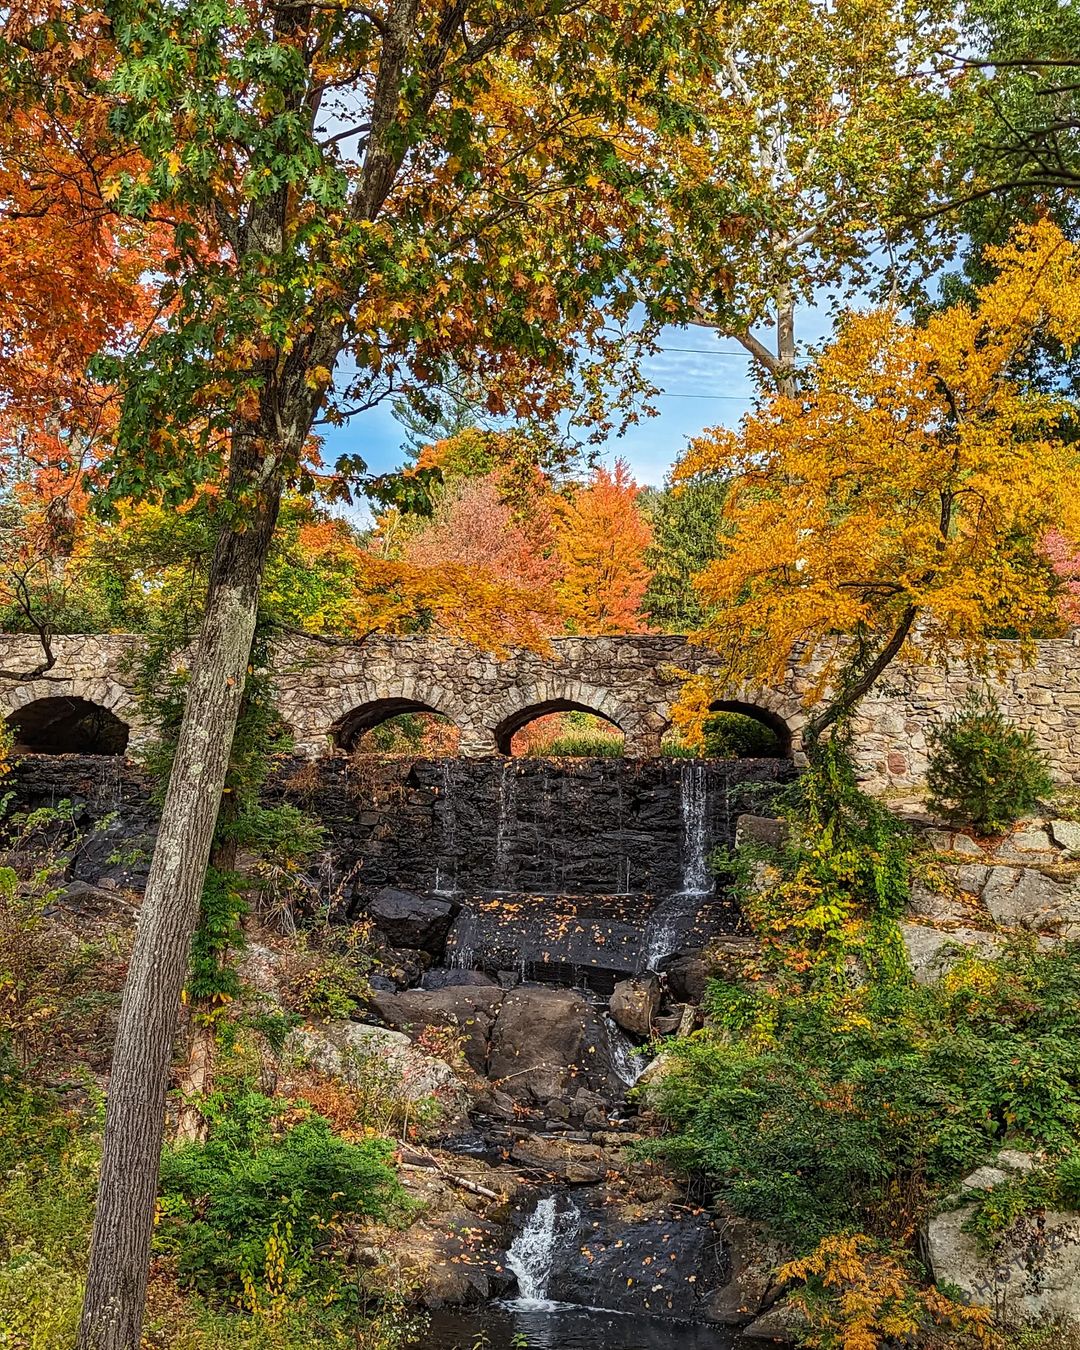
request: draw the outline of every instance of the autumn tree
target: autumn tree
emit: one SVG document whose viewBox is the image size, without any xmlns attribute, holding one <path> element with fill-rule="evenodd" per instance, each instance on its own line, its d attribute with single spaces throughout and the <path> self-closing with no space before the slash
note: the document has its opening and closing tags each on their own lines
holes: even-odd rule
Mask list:
<svg viewBox="0 0 1080 1350">
<path fill-rule="evenodd" d="M 158 321 L 98 355 L 94 373 L 123 394 L 113 453 L 104 466 L 111 501 L 153 496 L 176 508 L 206 483 L 218 487 L 214 548 L 186 703 L 122 1007 L 111 1076 L 102 1167 L 80 1342 L 81 1350 L 135 1350 L 139 1342 L 168 1069 L 181 989 L 257 618 L 260 591 L 285 486 L 311 487 L 309 436 L 316 420 L 342 421 L 403 387 L 429 384 L 449 359 L 484 390 L 489 412 L 553 416 L 571 401 L 585 417 L 599 412 L 624 347 L 618 339 L 642 295 L 658 320 L 652 299 L 669 286 L 676 242 L 659 236 L 671 177 L 657 171 L 669 134 L 694 135 L 696 90 L 671 74 L 685 62 L 705 73 L 716 22 L 710 5 L 575 0 L 567 5 L 388 0 L 358 10 L 335 4 L 164 4 L 159 0 L 110 0 L 99 10 L 11 6 L 0 53 L 9 105 L 56 114 L 76 102 L 117 140 L 116 166 L 101 173 L 101 195 L 119 220 L 165 225 L 168 245 L 156 268 Z M 604 364 L 603 377 L 588 369 L 593 350 Z M 371 488 L 410 490 L 412 479 Z M 342 480 L 363 464 L 340 462 Z"/>
<path fill-rule="evenodd" d="M 10 104 L 0 129 L 0 602 L 6 626 L 38 634 L 41 657 L 23 670 L 1 673 L 10 680 L 44 676 L 54 666 L 53 633 L 67 625 L 84 626 L 88 618 L 69 591 L 88 506 L 86 480 L 112 443 L 119 411 L 115 387 L 96 378 L 89 367 L 95 352 L 120 345 L 153 321 L 155 290 L 144 278 L 158 255 L 159 232 L 146 222 L 118 222 L 101 196 L 101 176 L 125 166 L 100 105 L 78 117 L 66 101 L 71 74 L 61 62 L 53 72 L 58 109 Z"/>
<path fill-rule="evenodd" d="M 945 52 L 955 34 L 953 4 L 910 5 L 904 0 L 843 0 L 826 6 L 813 0 L 765 0 L 734 12 L 724 36 L 715 79 L 700 105 L 714 133 L 714 152 L 685 160 L 684 174 L 708 181 L 727 225 L 722 237 L 700 252 L 696 299 L 685 317 L 743 345 L 768 388 L 793 394 L 799 351 L 795 326 L 798 306 L 826 303 L 832 306 L 875 284 L 897 285 L 909 264 L 918 275 L 933 262 L 934 221 L 929 212 L 941 201 L 955 134 L 961 135 L 959 81 Z"/>
<path fill-rule="evenodd" d="M 746 419 L 740 431 L 715 430 L 693 445 L 679 472 L 730 474 L 721 554 L 697 579 L 702 599 L 712 609 L 702 634 L 724 657 L 727 684 L 780 682 L 794 661 L 815 666 L 826 696 L 806 727 L 808 745 L 851 710 L 896 658 L 964 658 L 978 669 L 1006 659 L 999 639 L 1030 640 L 1060 631 L 1063 580 L 1053 569 L 1063 544 L 1080 540 L 1079 451 L 1057 433 L 1066 409 L 1061 398 L 1026 388 L 1014 378 L 1017 356 L 1044 331 L 1067 345 L 1080 339 L 1080 251 L 1046 223 L 1020 232 L 991 258 L 996 274 L 971 306 L 959 304 L 914 325 L 889 308 L 851 317 L 816 363 L 810 390 L 798 402 L 778 397 Z M 717 695 L 698 687 L 691 692 L 702 709 Z"/>
<path fill-rule="evenodd" d="M 637 504 L 639 491 L 624 460 L 617 460 L 612 471 L 602 467 L 595 469 L 588 486 L 559 501 L 556 507 L 556 553 L 561 575 L 555 589 L 571 632 L 585 634 L 614 634 L 634 631 L 642 628 L 641 606 L 650 575 L 645 556 L 652 533 Z"/>
</svg>

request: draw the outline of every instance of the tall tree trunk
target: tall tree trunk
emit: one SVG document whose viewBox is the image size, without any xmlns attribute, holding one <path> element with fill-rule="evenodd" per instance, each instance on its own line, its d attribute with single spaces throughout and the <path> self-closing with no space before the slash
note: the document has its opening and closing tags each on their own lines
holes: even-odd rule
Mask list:
<svg viewBox="0 0 1080 1350">
<path fill-rule="evenodd" d="M 776 296 L 777 312 L 777 364 L 775 373 L 778 391 L 784 398 L 793 398 L 796 390 L 796 354 L 794 312 L 794 305 L 789 288 L 785 285 L 780 287 Z"/>
<path fill-rule="evenodd" d="M 139 1350 L 164 1126 L 165 1101 L 183 986 L 254 635 L 260 586 L 282 492 L 279 462 L 267 463 L 254 440 L 234 438 L 228 497 L 241 514 L 219 537 L 212 563 L 206 605 L 179 737 L 123 997 L 111 1071 L 99 1188 L 78 1350 Z"/>
</svg>

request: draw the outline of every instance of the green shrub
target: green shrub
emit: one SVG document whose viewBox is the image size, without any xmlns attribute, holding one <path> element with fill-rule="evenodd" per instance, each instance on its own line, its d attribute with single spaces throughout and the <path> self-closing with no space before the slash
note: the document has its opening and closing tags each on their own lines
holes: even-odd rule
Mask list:
<svg viewBox="0 0 1080 1350">
<path fill-rule="evenodd" d="M 987 833 L 999 832 L 1033 809 L 1041 797 L 1051 793 L 1053 785 L 1046 757 L 1036 748 L 1033 732 L 1011 725 L 988 694 L 971 693 L 956 714 L 932 730 L 927 780 L 930 808 Z"/>
<path fill-rule="evenodd" d="M 777 735 L 771 728 L 755 718 L 738 712 L 720 711 L 709 716 L 703 724 L 706 756 L 721 758 L 772 758 L 781 755 L 783 748 Z"/>
<path fill-rule="evenodd" d="M 660 1151 L 683 1166 L 705 1172 L 735 1211 L 766 1223 L 799 1253 L 831 1234 L 858 1229 L 889 1238 L 937 1193 L 955 1186 L 967 1170 L 1006 1144 L 1042 1149 L 1063 1160 L 1071 1155 L 1080 1125 L 1080 945 L 1071 944 L 1046 954 L 1018 945 L 999 961 L 965 960 L 940 984 L 924 988 L 899 982 L 870 986 L 861 1005 L 835 1004 L 814 992 L 803 996 L 714 984 L 709 992 L 707 1029 L 672 1046 L 672 1072 L 650 1091 L 672 1130 Z M 1063 1163 L 1058 1175 L 1062 1193 L 1075 1182 L 1075 1165 Z"/>
<path fill-rule="evenodd" d="M 164 1152 L 161 1175 L 161 1220 L 154 1236 L 158 1252 L 171 1258 L 182 1281 L 211 1296 L 240 1298 L 264 1281 L 283 1294 L 302 1284 L 313 1289 L 334 1290 L 342 1272 L 335 1251 L 335 1235 L 344 1221 L 362 1218 L 386 1219 L 400 1206 L 402 1194 L 390 1165 L 391 1147 L 384 1139 L 350 1143 L 334 1135 L 327 1120 L 313 1114 L 292 1124 L 283 1119 L 289 1105 L 230 1083 L 207 1102 L 203 1112 L 210 1124 L 208 1140 Z"/>
</svg>

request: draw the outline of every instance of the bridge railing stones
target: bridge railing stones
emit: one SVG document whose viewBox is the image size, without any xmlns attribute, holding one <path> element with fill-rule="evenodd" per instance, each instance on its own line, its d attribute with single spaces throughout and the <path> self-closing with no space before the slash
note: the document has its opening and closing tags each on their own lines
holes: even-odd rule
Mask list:
<svg viewBox="0 0 1080 1350">
<path fill-rule="evenodd" d="M 505 754 L 514 730 L 545 711 L 578 708 L 601 715 L 624 731 L 627 756 L 646 757 L 657 754 L 685 673 L 716 672 L 715 657 L 675 635 L 554 638 L 547 652 L 514 651 L 500 658 L 451 639 L 427 637 L 373 637 L 353 646 L 298 639 L 280 642 L 271 650 L 270 667 L 280 713 L 293 732 L 297 753 L 313 758 L 347 746 L 351 735 L 396 712 L 414 708 L 443 714 L 459 727 L 461 756 Z M 867 783 L 875 789 L 916 784 L 925 776 L 929 729 L 958 705 L 971 687 L 985 683 L 958 661 L 947 666 L 897 666 L 863 702 L 855 725 L 856 754 Z M 1039 644 L 1033 660 L 1025 667 L 1017 657 L 993 687 L 1008 717 L 1032 730 L 1061 782 L 1080 782 L 1080 633 Z M 35 700 L 63 696 L 83 699 L 109 709 L 131 728 L 129 749 L 137 751 L 154 738 L 141 717 L 135 695 L 133 661 L 141 640 L 132 635 L 66 635 L 55 639 L 56 667 L 37 681 L 0 681 L 0 716 L 7 718 Z M 795 757 L 800 758 L 814 671 L 796 667 L 782 685 L 766 689 L 727 689 L 724 699 L 760 711 L 787 727 Z M 41 658 L 36 638 L 0 633 L 0 669 L 31 669 Z"/>
</svg>

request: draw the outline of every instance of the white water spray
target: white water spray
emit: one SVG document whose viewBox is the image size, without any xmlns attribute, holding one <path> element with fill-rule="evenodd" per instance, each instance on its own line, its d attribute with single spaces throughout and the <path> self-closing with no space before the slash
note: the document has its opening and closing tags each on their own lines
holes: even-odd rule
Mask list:
<svg viewBox="0 0 1080 1350">
<path fill-rule="evenodd" d="M 684 764 L 681 769 L 680 786 L 680 803 L 683 833 L 683 893 L 687 895 L 709 895 L 713 887 L 707 861 L 708 805 L 708 783 L 706 767 L 696 762 Z"/>
<path fill-rule="evenodd" d="M 514 1306 L 535 1309 L 553 1306 L 546 1296 L 558 1247 L 576 1236 L 580 1214 L 575 1206 L 567 1204 L 560 1210 L 555 1195 L 540 1200 L 524 1226 L 515 1238 L 507 1253 L 506 1264 L 517 1280 L 519 1294 Z"/>
<path fill-rule="evenodd" d="M 605 1016 L 612 1067 L 620 1081 L 627 1087 L 632 1087 L 640 1076 L 645 1066 L 645 1058 L 636 1052 L 634 1045 L 628 1037 L 610 1016 Z"/>
</svg>

